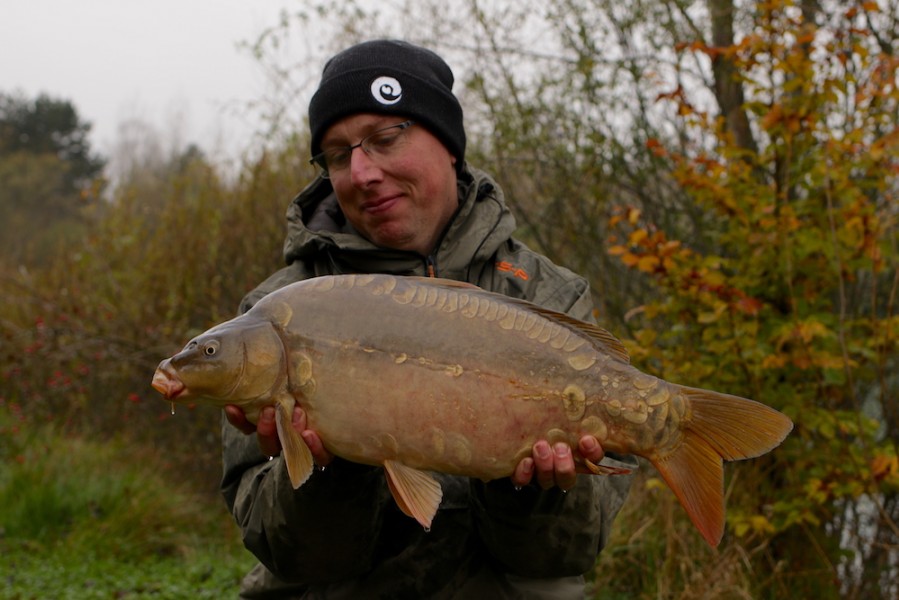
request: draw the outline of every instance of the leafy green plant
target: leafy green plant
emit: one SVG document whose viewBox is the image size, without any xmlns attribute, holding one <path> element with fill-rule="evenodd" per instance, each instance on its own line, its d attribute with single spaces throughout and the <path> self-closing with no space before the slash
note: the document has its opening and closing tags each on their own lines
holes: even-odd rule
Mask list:
<svg viewBox="0 0 899 600">
<path fill-rule="evenodd" d="M 0 404 L 0 458 L 6 466 L 0 473 L 0 546 L 4 559 L 0 565 L 0 595 L 7 598 L 52 597 L 56 598 L 161 597 L 215 597 L 232 594 L 240 577 L 252 562 L 230 525 L 224 506 L 217 498 L 191 491 L 184 483 L 173 483 L 174 475 L 156 454 L 119 441 L 87 439 L 58 434 L 52 425 L 29 426 L 17 405 Z"/>
<path fill-rule="evenodd" d="M 890 595 L 891 558 L 879 548 L 897 548 L 899 513 L 895 464 L 897 434 L 895 369 L 899 321 L 895 309 L 897 274 L 895 193 L 899 136 L 894 126 L 885 126 L 899 105 L 893 56 L 871 52 L 867 38 L 856 35 L 860 12 L 876 9 L 867 5 L 846 12 L 821 39 L 822 55 L 812 57 L 811 45 L 818 32 L 786 3 L 774 2 L 760 9 L 756 33 L 732 48 L 693 47 L 697 52 L 728 53 L 742 76 L 759 133 L 757 152 L 737 145 L 723 121 L 685 104 L 681 111 L 688 126 L 718 134 L 716 146 L 669 150 L 657 141 L 653 149 L 672 163 L 672 175 L 715 225 L 703 231 L 706 251 L 698 251 L 696 240 L 679 238 L 646 220 L 638 207 L 623 208 L 613 221 L 620 231 L 609 252 L 659 286 L 660 298 L 641 307 L 631 346 L 635 358 L 669 379 L 695 382 L 754 398 L 785 411 L 796 422 L 796 430 L 772 456 L 730 469 L 739 481 L 729 498 L 728 526 L 733 536 L 724 549 L 754 538 L 765 541 L 747 563 L 773 571 L 772 579 L 754 583 L 761 594 L 825 597 Z"/>
</svg>

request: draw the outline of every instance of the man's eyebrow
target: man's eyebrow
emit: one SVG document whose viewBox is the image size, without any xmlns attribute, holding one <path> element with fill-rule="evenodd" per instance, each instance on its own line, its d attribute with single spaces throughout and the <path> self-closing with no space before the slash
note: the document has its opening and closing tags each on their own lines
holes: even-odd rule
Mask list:
<svg viewBox="0 0 899 600">
<path fill-rule="evenodd" d="M 327 136 L 323 137 L 322 141 L 320 145 L 323 150 L 330 148 L 336 149 L 350 146 L 356 143 L 362 139 L 382 129 L 401 124 L 403 122 L 393 123 L 390 117 L 383 118 L 361 127 L 355 141 L 351 141 L 341 137 L 337 137 L 332 139 Z"/>
</svg>

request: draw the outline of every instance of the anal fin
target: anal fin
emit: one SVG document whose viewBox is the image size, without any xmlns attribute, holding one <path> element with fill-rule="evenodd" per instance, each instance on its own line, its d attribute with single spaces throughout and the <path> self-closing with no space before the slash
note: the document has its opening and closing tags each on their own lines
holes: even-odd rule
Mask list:
<svg viewBox="0 0 899 600">
<path fill-rule="evenodd" d="M 400 509 L 407 515 L 416 519 L 424 528 L 429 529 L 442 499 L 442 490 L 440 485 L 430 473 L 409 467 L 397 461 L 388 460 L 384 462 L 389 488 Z"/>
<path fill-rule="evenodd" d="M 633 468 L 620 461 L 614 460 L 606 457 L 599 463 L 595 463 L 585 458 L 583 461 L 589 473 L 597 475 L 604 475 L 608 476 L 617 475 L 626 475 L 632 473 Z"/>
</svg>

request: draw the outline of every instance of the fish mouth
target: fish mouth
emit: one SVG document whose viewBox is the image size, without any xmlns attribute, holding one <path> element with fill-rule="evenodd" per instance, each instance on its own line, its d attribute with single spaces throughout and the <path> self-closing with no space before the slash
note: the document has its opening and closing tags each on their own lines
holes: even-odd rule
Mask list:
<svg viewBox="0 0 899 600">
<path fill-rule="evenodd" d="M 186 391 L 186 387 L 182 381 L 175 375 L 170 373 L 161 366 L 155 371 L 151 386 L 162 394 L 168 400 L 174 400 Z"/>
</svg>

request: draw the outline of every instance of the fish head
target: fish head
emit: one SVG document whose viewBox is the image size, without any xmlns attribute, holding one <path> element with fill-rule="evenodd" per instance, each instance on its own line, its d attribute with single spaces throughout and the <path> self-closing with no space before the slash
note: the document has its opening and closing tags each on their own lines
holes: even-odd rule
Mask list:
<svg viewBox="0 0 899 600">
<path fill-rule="evenodd" d="M 283 383 L 286 371 L 284 346 L 273 324 L 267 320 L 239 317 L 215 327 L 194 338 L 178 353 L 160 363 L 153 377 L 152 386 L 171 402 L 198 402 L 219 406 L 234 404 L 241 406 L 260 401 L 273 394 L 278 385 Z"/>
</svg>

